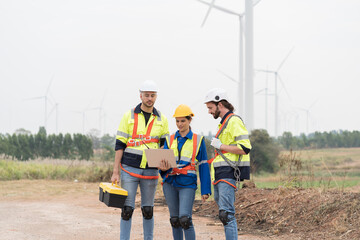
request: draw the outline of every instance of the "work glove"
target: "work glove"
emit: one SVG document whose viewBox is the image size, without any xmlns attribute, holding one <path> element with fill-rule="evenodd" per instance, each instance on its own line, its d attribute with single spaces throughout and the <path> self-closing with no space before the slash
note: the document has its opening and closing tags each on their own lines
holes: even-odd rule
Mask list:
<svg viewBox="0 0 360 240">
<path fill-rule="evenodd" d="M 212 146 L 217 149 L 221 149 L 220 148 L 222 144 L 220 140 L 221 139 L 215 138 L 213 138 L 211 142 L 211 146 Z"/>
</svg>

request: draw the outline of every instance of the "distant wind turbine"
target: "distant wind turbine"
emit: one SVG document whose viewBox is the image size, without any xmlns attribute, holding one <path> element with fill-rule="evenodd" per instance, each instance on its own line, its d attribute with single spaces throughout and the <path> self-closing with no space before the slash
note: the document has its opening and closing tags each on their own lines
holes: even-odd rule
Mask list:
<svg viewBox="0 0 360 240">
<path fill-rule="evenodd" d="M 49 91 L 50 91 L 50 87 L 52 83 L 54 77 L 54 73 L 51 78 L 48 86 L 44 96 L 35 97 L 29 98 L 24 99 L 24 101 L 31 100 L 44 99 L 45 110 L 44 117 L 44 126 L 46 130 L 47 128 L 47 121 L 48 115 L 47 113 L 48 101 L 50 101 L 48 97 Z"/>
<path fill-rule="evenodd" d="M 286 56 L 280 64 L 276 70 L 270 70 L 258 69 L 255 71 L 260 72 L 270 73 L 274 74 L 275 84 L 275 94 L 274 92 L 275 100 L 275 137 L 279 136 L 278 135 L 279 123 L 279 116 L 278 97 L 279 97 L 278 90 L 278 79 L 279 79 L 289 99 L 291 99 L 290 95 L 289 94 L 286 89 L 285 85 L 281 78 L 279 74 L 279 72 L 281 68 L 289 56 L 292 51 L 293 51 L 294 47 L 293 47 Z"/>
<path fill-rule="evenodd" d="M 309 134 L 309 123 L 310 111 L 313 106 L 317 103 L 318 99 L 316 100 L 307 108 L 302 108 L 298 107 L 298 109 L 304 111 L 306 114 L 306 133 Z"/>
<path fill-rule="evenodd" d="M 102 129 L 102 120 L 105 116 L 103 105 L 104 100 L 107 92 L 107 91 L 106 89 L 103 95 L 102 99 L 99 106 L 94 108 L 90 108 L 88 109 L 89 111 L 94 110 L 99 110 L 99 127 L 100 135 L 101 137 Z M 105 124 L 104 125 L 105 127 Z"/>
</svg>

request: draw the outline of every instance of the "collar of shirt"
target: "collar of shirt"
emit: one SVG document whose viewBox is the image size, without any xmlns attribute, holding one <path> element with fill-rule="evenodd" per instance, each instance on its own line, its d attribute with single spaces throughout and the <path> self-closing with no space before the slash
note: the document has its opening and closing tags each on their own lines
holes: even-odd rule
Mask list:
<svg viewBox="0 0 360 240">
<path fill-rule="evenodd" d="M 191 130 L 191 128 L 189 132 L 184 138 L 190 139 L 191 140 L 193 136 L 193 134 Z M 174 139 L 177 139 L 179 136 L 181 138 L 182 137 L 179 132 L 178 130 L 175 134 Z"/>
<path fill-rule="evenodd" d="M 134 112 L 138 114 L 141 113 L 141 104 L 142 103 L 138 104 L 135 108 Z M 159 113 L 158 112 L 154 106 L 153 110 L 153 114 L 159 117 L 160 117 Z"/>
<path fill-rule="evenodd" d="M 228 111 L 223 117 L 220 123 L 221 124 L 225 121 L 226 117 L 230 114 L 234 112 L 231 111 Z"/>
</svg>

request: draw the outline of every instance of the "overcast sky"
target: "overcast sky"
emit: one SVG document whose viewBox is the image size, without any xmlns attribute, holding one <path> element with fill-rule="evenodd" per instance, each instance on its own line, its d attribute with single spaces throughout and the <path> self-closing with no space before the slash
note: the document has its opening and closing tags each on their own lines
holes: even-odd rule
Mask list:
<svg viewBox="0 0 360 240">
<path fill-rule="evenodd" d="M 155 106 L 169 118 L 170 133 L 176 130 L 175 120 L 172 116 L 178 104 L 188 104 L 196 114 L 192 124 L 194 131 L 201 133 L 216 132 L 218 122 L 209 115 L 203 101 L 207 90 L 216 87 L 226 88 L 234 105 L 238 109 L 237 84 L 224 76 L 221 72 L 238 80 L 239 19 L 213 8 L 203 28 L 201 24 L 207 11 L 207 6 L 195 0 L 135 0 L 107 1 L 75 0 L 68 1 L 24 0 L 0 0 L 0 133 L 13 133 L 16 129 L 24 128 L 34 133 L 45 124 L 45 96 L 48 88 L 47 117 L 47 133 L 56 133 L 56 115 L 55 106 L 58 102 L 58 132 L 83 133 L 95 128 L 112 135 L 116 133 L 122 114 L 140 102 L 138 88 L 143 81 L 149 79 L 156 81 L 160 89 Z M 360 93 L 360 0 L 262 0 L 254 9 L 254 69 L 276 70 L 292 48 L 293 49 L 278 72 L 285 86 L 279 84 L 279 132 L 290 131 L 295 134 L 318 131 L 342 130 L 360 130 Z M 265 128 L 274 136 L 274 74 L 256 73 L 254 79 L 255 109 L 255 128 Z M 240 13 L 244 11 L 244 1 L 234 0 L 216 0 L 216 4 Z M 267 86 L 269 95 L 265 96 L 263 91 Z M 99 114 L 101 105 L 103 111 Z"/>
</svg>

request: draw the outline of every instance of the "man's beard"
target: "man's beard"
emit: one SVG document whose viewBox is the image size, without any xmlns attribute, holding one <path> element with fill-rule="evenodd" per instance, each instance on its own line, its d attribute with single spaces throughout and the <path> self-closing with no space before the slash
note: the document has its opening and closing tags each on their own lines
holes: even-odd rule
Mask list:
<svg viewBox="0 0 360 240">
<path fill-rule="evenodd" d="M 142 103 L 148 108 L 149 108 L 153 107 L 154 103 L 155 102 L 151 102 L 150 105 L 148 103 L 144 102 Z"/>
<path fill-rule="evenodd" d="M 219 108 L 218 110 L 218 106 L 216 106 L 216 110 L 213 116 L 215 120 L 216 119 L 219 117 L 220 113 Z"/>
</svg>

